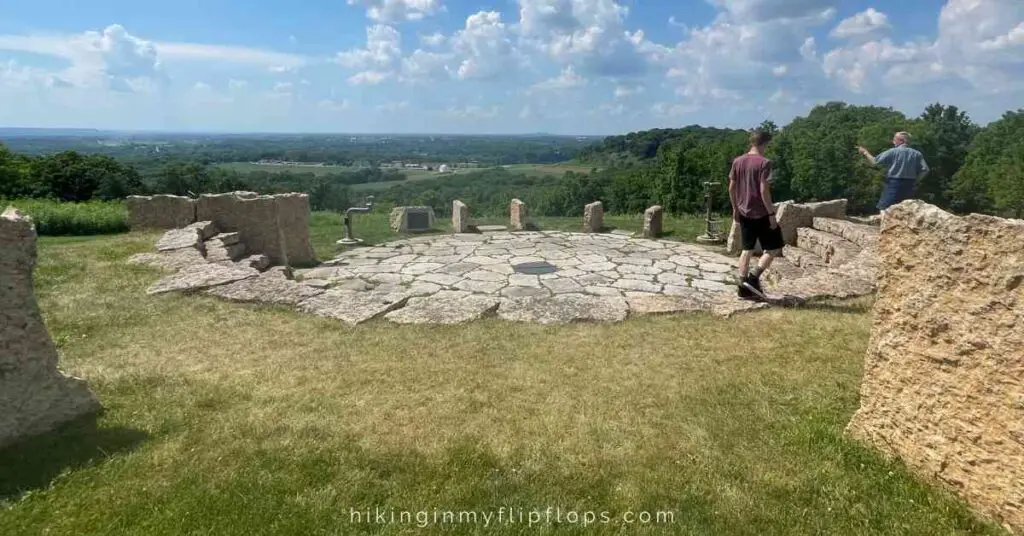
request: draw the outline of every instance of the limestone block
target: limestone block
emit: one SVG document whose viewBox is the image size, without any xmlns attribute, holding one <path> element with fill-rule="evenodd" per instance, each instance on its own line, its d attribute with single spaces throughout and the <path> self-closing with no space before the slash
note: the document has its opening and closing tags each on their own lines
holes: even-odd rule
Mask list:
<svg viewBox="0 0 1024 536">
<path fill-rule="evenodd" d="M 454 233 L 465 233 L 469 232 L 469 223 L 470 215 L 468 206 L 460 200 L 456 200 L 453 202 L 452 215 L 452 225 Z"/>
<path fill-rule="evenodd" d="M 1018 530 L 1024 530 L 1024 252 L 1024 221 L 977 215 L 958 217 L 918 200 L 907 200 L 887 210 L 882 223 L 879 241 L 878 295 L 874 305 L 872 330 L 861 389 L 861 404 L 847 428 L 849 434 L 890 455 L 897 456 L 923 477 L 940 481 L 980 511 Z"/>
<path fill-rule="evenodd" d="M 40 315 L 33 289 L 32 274 L 36 259 L 36 232 L 31 220 L 11 208 L 0 216 L 0 304 L 0 448 L 23 438 L 51 430 L 62 424 L 78 417 L 99 411 L 102 405 L 82 380 L 62 374 L 58 368 L 58 354 Z"/>
<path fill-rule="evenodd" d="M 604 226 L 603 221 L 603 204 L 599 201 L 591 203 L 584 206 L 584 219 L 583 232 L 594 233 L 601 232 Z"/>
<path fill-rule="evenodd" d="M 662 206 L 656 205 L 647 209 L 644 214 L 643 235 L 644 238 L 657 238 L 661 236 L 663 231 L 663 218 L 664 210 Z"/>
<path fill-rule="evenodd" d="M 510 222 L 509 229 L 513 231 L 519 231 L 524 230 L 525 221 L 527 213 L 527 207 L 520 199 L 512 199 L 510 206 Z"/>
<path fill-rule="evenodd" d="M 304 264 L 314 262 L 315 256 L 309 238 L 309 204 L 307 195 L 293 193 L 270 196 L 260 196 L 251 192 L 234 192 L 225 194 L 202 195 L 197 204 L 197 216 L 200 221 L 211 221 L 221 233 L 237 232 L 239 241 L 245 245 L 245 253 L 265 254 L 273 264 Z"/>
<path fill-rule="evenodd" d="M 129 223 L 132 230 L 151 229 L 171 229 L 184 227 L 196 221 L 196 201 L 187 197 L 171 195 L 155 195 L 153 196 L 128 196 L 126 202 L 129 213 Z"/>
</svg>

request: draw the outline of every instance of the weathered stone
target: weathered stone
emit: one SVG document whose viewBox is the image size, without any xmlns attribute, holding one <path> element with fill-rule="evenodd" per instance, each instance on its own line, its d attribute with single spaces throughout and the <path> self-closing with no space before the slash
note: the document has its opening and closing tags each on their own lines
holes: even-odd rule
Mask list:
<svg viewBox="0 0 1024 536">
<path fill-rule="evenodd" d="M 283 278 L 276 275 L 268 275 L 269 273 L 257 277 L 245 279 L 224 285 L 211 288 L 203 291 L 208 294 L 231 301 L 244 302 L 253 302 L 277 305 L 287 305 L 294 306 L 307 299 L 322 293 L 323 289 L 311 287 L 307 282 L 301 283 Z"/>
<path fill-rule="evenodd" d="M 502 274 L 485 270 L 476 270 L 465 274 L 465 278 L 476 281 L 503 282 L 507 282 L 508 277 Z"/>
<path fill-rule="evenodd" d="M 231 232 L 227 233 L 221 233 L 216 235 L 212 237 L 213 240 L 217 240 L 224 245 L 228 246 L 239 243 L 240 239 L 240 236 L 238 232 Z"/>
<path fill-rule="evenodd" d="M 514 286 L 540 287 L 540 281 L 538 275 L 524 274 L 510 274 L 508 278 L 509 285 Z"/>
<path fill-rule="evenodd" d="M 210 221 L 222 232 L 237 232 L 248 253 L 264 253 L 273 264 L 295 265 L 312 263 L 316 259 L 309 238 L 309 204 L 307 195 L 295 193 L 266 196 L 260 196 L 250 192 L 234 192 L 225 194 L 202 195 L 197 202 L 196 214 L 199 221 Z"/>
<path fill-rule="evenodd" d="M 602 231 L 604 226 L 603 219 L 603 204 L 599 201 L 591 203 L 584 206 L 584 216 L 583 233 L 598 233 Z"/>
<path fill-rule="evenodd" d="M 782 231 L 784 242 L 790 245 L 797 245 L 797 229 L 812 226 L 815 217 L 833 218 L 840 219 L 845 218 L 847 203 L 846 199 L 839 199 L 824 202 L 801 204 L 797 204 L 790 201 L 779 203 L 776 208 L 777 221 Z"/>
<path fill-rule="evenodd" d="M 691 290 L 689 294 L 680 294 L 671 296 L 665 295 L 631 295 L 634 293 L 627 293 L 627 303 L 632 314 L 663 314 L 681 312 L 706 311 L 710 309 L 710 304 L 706 294 Z"/>
<path fill-rule="evenodd" d="M 492 294 L 496 293 L 507 285 L 504 281 L 498 282 L 469 280 L 467 279 L 459 282 L 453 285 L 456 289 L 486 294 Z"/>
<path fill-rule="evenodd" d="M 317 279 L 305 279 L 301 281 L 301 284 L 315 289 L 326 289 L 330 287 L 330 282 L 325 280 Z"/>
<path fill-rule="evenodd" d="M 266 270 L 270 265 L 270 259 L 265 255 L 259 254 L 257 255 L 252 255 L 240 261 L 244 265 L 260 271 Z"/>
<path fill-rule="evenodd" d="M 657 283 L 654 283 L 637 279 L 621 279 L 613 283 L 612 286 L 619 289 L 655 293 L 661 291 L 661 285 Z"/>
<path fill-rule="evenodd" d="M 184 227 L 196 221 L 196 207 L 195 200 L 186 197 L 170 195 L 157 195 L 153 196 L 127 196 L 126 203 L 129 214 L 129 224 L 132 230 L 153 229 L 174 229 Z"/>
<path fill-rule="evenodd" d="M 558 279 L 548 279 L 540 281 L 541 284 L 555 294 L 578 293 L 583 292 L 583 287 L 571 279 L 560 278 Z"/>
<path fill-rule="evenodd" d="M 510 206 L 510 223 L 509 228 L 514 231 L 521 231 L 525 229 L 525 222 L 527 214 L 527 207 L 520 199 L 512 199 Z"/>
<path fill-rule="evenodd" d="M 65 376 L 58 368 L 58 353 L 39 312 L 33 288 L 32 275 L 36 260 L 36 231 L 30 219 L 10 207 L 0 217 L 0 301 L 0 449 L 25 437 L 49 431 L 64 423 L 84 415 L 95 413 L 101 409 L 101 404 L 82 379 Z"/>
<path fill-rule="evenodd" d="M 444 264 L 432 262 L 418 262 L 416 263 L 411 263 L 404 266 L 399 272 L 403 274 L 414 275 L 419 275 L 431 272 L 445 266 Z"/>
<path fill-rule="evenodd" d="M 209 221 L 199 221 L 183 227 L 186 229 L 194 229 L 198 231 L 202 240 L 207 240 L 214 237 L 219 232 L 213 222 Z"/>
<path fill-rule="evenodd" d="M 541 297 L 551 296 L 551 292 L 543 288 L 526 286 L 510 286 L 501 290 L 500 294 L 505 297 L 514 298 Z"/>
<path fill-rule="evenodd" d="M 663 215 L 664 211 L 663 207 L 658 204 L 647 209 L 644 214 L 644 220 L 642 236 L 645 238 L 657 238 L 661 236 L 663 231 Z"/>
<path fill-rule="evenodd" d="M 433 283 L 425 282 L 413 282 L 407 289 L 409 294 L 414 297 L 419 297 L 431 295 L 443 290 L 441 286 Z"/>
<path fill-rule="evenodd" d="M 705 279 L 693 279 L 690 284 L 692 288 L 700 289 L 704 290 L 722 292 L 735 292 L 736 288 L 735 286 L 731 286 L 718 281 L 713 281 Z"/>
<path fill-rule="evenodd" d="M 127 260 L 132 264 L 141 264 L 169 270 L 179 270 L 187 266 L 199 264 L 205 264 L 206 260 L 198 250 L 193 248 L 186 248 L 154 253 L 142 253 L 134 255 Z"/>
<path fill-rule="evenodd" d="M 584 288 L 584 293 L 599 296 L 603 296 L 622 297 L 622 291 L 609 286 L 597 285 L 592 286 L 588 286 Z"/>
<path fill-rule="evenodd" d="M 340 320 L 350 325 L 356 325 L 373 319 L 403 306 L 411 296 L 405 292 L 384 292 L 376 291 L 360 292 L 345 290 L 329 290 L 302 302 L 299 306 L 300 311 L 319 316 Z"/>
<path fill-rule="evenodd" d="M 452 216 L 452 225 L 454 233 L 468 233 L 470 228 L 470 214 L 468 206 L 463 202 L 459 200 L 453 201 Z"/>
<path fill-rule="evenodd" d="M 384 316 L 392 322 L 404 324 L 456 324 L 471 321 L 494 312 L 499 304 L 499 298 L 459 291 L 441 291 L 427 297 L 418 297 L 410 298 L 408 302 L 403 308 L 388 313 Z"/>
<path fill-rule="evenodd" d="M 423 206 L 406 206 L 404 207 L 394 207 L 391 212 L 389 218 L 391 230 L 395 232 L 420 232 L 429 230 L 434 227 L 435 219 L 434 211 L 431 207 Z"/>
<path fill-rule="evenodd" d="M 499 225 L 481 225 L 476 228 L 482 233 L 493 233 L 498 232 L 505 231 L 509 228 L 507 226 Z"/>
<path fill-rule="evenodd" d="M 158 281 L 146 290 L 149 295 L 178 291 L 193 291 L 200 290 L 258 276 L 261 273 L 251 268 L 245 268 L 231 265 L 213 264 L 199 264 L 185 267 L 175 274 L 169 275 Z"/>
<path fill-rule="evenodd" d="M 1024 221 L 977 215 L 958 217 L 915 199 L 890 207 L 883 216 L 879 244 L 880 274 L 861 392 L 861 405 L 847 428 L 849 434 L 897 458 L 924 477 L 940 481 L 980 511 L 1024 532 L 1024 260 L 1020 245 L 1024 243 Z"/>
<path fill-rule="evenodd" d="M 155 247 L 159 251 L 169 251 L 179 249 L 191 248 L 199 251 L 203 251 L 203 242 L 200 233 L 197 229 L 188 228 L 168 230 L 157 242 Z"/>
<path fill-rule="evenodd" d="M 504 299 L 498 309 L 498 316 L 509 321 L 531 322 L 541 324 L 561 324 L 575 322 L 616 322 L 624 320 L 627 316 L 628 308 L 625 300 L 621 298 L 586 295 L 582 294 L 562 294 L 550 297 L 528 298 L 510 298 Z"/>
<path fill-rule="evenodd" d="M 208 262 L 222 262 L 227 261 L 234 262 L 242 258 L 245 254 L 245 245 L 240 243 L 236 243 L 228 245 L 215 238 L 204 243 L 204 247 L 206 252 L 206 258 Z"/>
</svg>

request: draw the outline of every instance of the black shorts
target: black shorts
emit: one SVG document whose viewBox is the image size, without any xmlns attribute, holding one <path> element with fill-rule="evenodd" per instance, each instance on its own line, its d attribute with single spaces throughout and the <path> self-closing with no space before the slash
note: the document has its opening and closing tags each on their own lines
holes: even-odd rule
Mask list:
<svg viewBox="0 0 1024 536">
<path fill-rule="evenodd" d="M 778 225 L 772 230 L 769 216 L 756 219 L 746 218 L 740 214 L 739 221 L 741 235 L 742 247 L 744 251 L 750 251 L 755 250 L 759 241 L 763 251 L 770 251 L 782 249 L 784 245 L 783 235 L 781 229 Z"/>
</svg>

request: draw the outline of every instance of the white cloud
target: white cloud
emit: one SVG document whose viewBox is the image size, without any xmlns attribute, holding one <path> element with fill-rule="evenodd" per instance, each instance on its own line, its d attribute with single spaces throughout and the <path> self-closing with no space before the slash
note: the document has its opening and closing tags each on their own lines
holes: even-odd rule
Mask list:
<svg viewBox="0 0 1024 536">
<path fill-rule="evenodd" d="M 709 0 L 712 4 L 720 8 L 736 21 L 745 23 L 752 22 L 769 22 L 781 19 L 798 19 L 832 10 L 835 3 L 835 0 Z"/>
<path fill-rule="evenodd" d="M 351 76 L 346 80 L 352 85 L 377 85 L 393 77 L 392 73 L 381 71 L 370 71 L 362 71 Z"/>
<path fill-rule="evenodd" d="M 607 115 L 612 116 L 620 116 L 624 114 L 625 110 L 625 106 L 621 103 L 605 103 L 600 106 L 599 110 Z"/>
<path fill-rule="evenodd" d="M 527 91 L 531 93 L 542 92 L 555 92 L 568 90 L 582 87 L 587 85 L 587 80 L 576 73 L 571 65 L 564 68 L 558 76 L 536 83 Z"/>
<path fill-rule="evenodd" d="M 885 32 L 891 28 L 887 15 L 872 8 L 868 9 L 841 21 L 830 33 L 831 37 L 838 39 L 862 38 L 879 34 Z"/>
<path fill-rule="evenodd" d="M 445 35 L 439 32 L 434 33 L 420 36 L 421 43 L 425 46 L 435 48 L 444 45 L 447 39 Z"/>
<path fill-rule="evenodd" d="M 165 62 L 214 62 L 265 67 L 276 72 L 282 72 L 294 70 L 312 63 L 311 59 L 303 56 L 249 47 L 214 45 L 191 43 L 157 42 L 154 46 L 161 60 Z"/>
<path fill-rule="evenodd" d="M 347 4 L 361 6 L 366 8 L 366 16 L 372 20 L 385 23 L 392 23 L 421 20 L 427 16 L 432 15 L 443 8 L 440 0 L 348 0 Z"/>
<path fill-rule="evenodd" d="M 357 69 L 382 68 L 392 67 L 401 56 L 401 35 L 395 28 L 385 25 L 373 25 L 366 28 L 367 44 L 365 48 L 344 51 L 337 54 L 337 61 L 345 67 Z"/>
<path fill-rule="evenodd" d="M 651 114 L 658 116 L 678 117 L 697 110 L 698 108 L 678 103 L 674 103 L 659 102 L 651 106 Z"/>
<path fill-rule="evenodd" d="M 643 93 L 645 90 L 644 86 L 617 86 L 614 91 L 613 95 L 615 99 L 622 99 L 627 98 L 631 96 Z"/>
<path fill-rule="evenodd" d="M 453 51 L 462 59 L 456 70 L 459 79 L 482 79 L 493 78 L 501 74 L 508 74 L 518 66 L 519 54 L 510 37 L 506 25 L 502 22 L 500 13 L 492 11 L 481 11 L 467 17 L 464 28 L 456 32 L 450 39 Z"/>
</svg>

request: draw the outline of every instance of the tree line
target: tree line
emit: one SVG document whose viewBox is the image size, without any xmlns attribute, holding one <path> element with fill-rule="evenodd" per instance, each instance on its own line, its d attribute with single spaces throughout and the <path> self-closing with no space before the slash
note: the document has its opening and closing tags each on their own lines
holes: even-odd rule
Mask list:
<svg viewBox="0 0 1024 536">
<path fill-rule="evenodd" d="M 297 191 L 310 193 L 313 209 L 340 210 L 349 205 L 351 185 L 373 182 L 395 183 L 377 194 L 379 203 L 400 205 L 423 204 L 447 215 L 452 199 L 463 199 L 478 214 L 504 214 L 512 197 L 524 200 L 534 215 L 576 216 L 585 204 L 600 199 L 611 213 L 638 213 L 657 203 L 672 213 L 693 213 L 703 211 L 705 187 L 711 188 L 717 212 L 728 210 L 727 177 L 732 160 L 747 150 L 748 131 L 691 126 L 679 129 L 658 129 L 609 137 L 577 153 L 577 160 L 595 166 L 590 173 L 567 172 L 560 178 L 523 176 L 498 167 L 467 174 L 420 181 L 405 181 L 404 174 L 372 167 L 349 172 L 318 176 L 308 173 L 254 171 L 242 173 L 194 161 L 172 159 L 143 168 L 103 155 L 67 151 L 51 155 L 31 156 L 14 153 L 0 146 L 0 197 L 48 197 L 69 201 L 118 198 L 135 193 L 169 193 L 184 195 L 240 190 L 270 193 Z M 978 212 L 1020 218 L 1024 205 L 1024 110 L 1007 112 L 1002 118 L 982 128 L 958 107 L 933 104 L 912 119 L 893 109 L 833 102 L 818 106 L 782 128 L 768 121 L 758 126 L 775 134 L 767 156 L 773 160 L 775 172 L 773 195 L 777 200 L 816 201 L 843 197 L 850 200 L 851 211 L 871 212 L 881 189 L 885 171 L 870 165 L 857 153 L 856 145 L 864 145 L 875 154 L 891 146 L 892 133 L 903 130 L 912 133 L 911 145 L 922 151 L 932 170 L 918 182 L 916 197 L 955 212 Z"/>
</svg>

